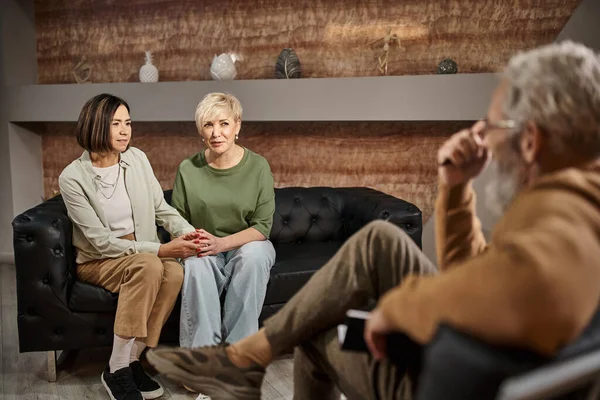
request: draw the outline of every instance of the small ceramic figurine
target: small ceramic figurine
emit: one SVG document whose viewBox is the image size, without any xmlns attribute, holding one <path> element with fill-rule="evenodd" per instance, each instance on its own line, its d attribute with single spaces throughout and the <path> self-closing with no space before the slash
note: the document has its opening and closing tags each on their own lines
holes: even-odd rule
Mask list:
<svg viewBox="0 0 600 400">
<path fill-rule="evenodd" d="M 284 48 L 280 54 L 277 60 L 275 70 L 275 77 L 279 79 L 286 79 L 301 78 L 301 65 L 298 57 L 294 50 L 290 48 Z"/>
<path fill-rule="evenodd" d="M 218 56 L 216 55 L 214 56 L 210 70 L 212 78 L 215 80 L 233 80 L 237 73 L 234 63 L 240 58 L 234 54 L 229 54 L 223 53 Z"/>
<path fill-rule="evenodd" d="M 145 64 L 140 68 L 139 72 L 139 76 L 140 82 L 147 83 L 153 83 L 158 82 L 159 78 L 159 72 L 156 66 L 152 62 L 152 55 L 150 51 L 145 51 Z"/>
<path fill-rule="evenodd" d="M 440 74 L 456 74 L 457 72 L 457 64 L 454 60 L 450 59 L 444 59 L 444 60 L 440 62 L 437 69 L 437 73 Z"/>
<path fill-rule="evenodd" d="M 84 83 L 88 81 L 90 77 L 91 73 L 91 66 L 87 63 L 87 59 L 85 56 L 81 56 L 81 58 L 77 65 L 73 69 L 73 74 L 77 83 Z"/>
</svg>

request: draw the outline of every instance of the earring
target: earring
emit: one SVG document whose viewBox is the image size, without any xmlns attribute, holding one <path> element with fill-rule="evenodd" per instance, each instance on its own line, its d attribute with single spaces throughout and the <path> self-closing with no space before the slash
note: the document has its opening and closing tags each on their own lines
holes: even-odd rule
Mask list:
<svg viewBox="0 0 600 400">
<path fill-rule="evenodd" d="M 204 138 L 201 138 L 201 141 L 204 142 L 205 141 Z"/>
<path fill-rule="evenodd" d="M 235 138 L 236 140 L 240 138 L 239 137 L 236 133 Z"/>
</svg>

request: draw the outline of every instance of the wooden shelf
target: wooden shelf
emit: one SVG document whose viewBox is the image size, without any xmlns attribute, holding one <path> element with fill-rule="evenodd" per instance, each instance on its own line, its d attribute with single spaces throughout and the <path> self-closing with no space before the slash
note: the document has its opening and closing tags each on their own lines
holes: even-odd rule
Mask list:
<svg viewBox="0 0 600 400">
<path fill-rule="evenodd" d="M 162 82 L 153 84 L 127 83 L 37 85 L 9 87 L 6 93 L 8 120 L 12 122 L 39 122 L 76 121 L 81 108 L 85 101 L 97 94 L 106 92 L 122 97 L 130 103 L 133 121 L 193 121 L 196 105 L 205 94 L 216 91 L 228 92 L 238 96 L 244 108 L 243 120 L 249 121 L 395 121 L 476 120 L 485 115 L 490 96 L 497 82 L 496 74 L 459 74 L 350 78 L 330 78 L 283 80 L 198 81 Z"/>
</svg>

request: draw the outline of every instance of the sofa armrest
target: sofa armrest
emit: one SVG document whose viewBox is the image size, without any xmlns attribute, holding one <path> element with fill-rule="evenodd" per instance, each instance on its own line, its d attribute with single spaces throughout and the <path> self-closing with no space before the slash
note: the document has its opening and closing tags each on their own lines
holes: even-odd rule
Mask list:
<svg viewBox="0 0 600 400">
<path fill-rule="evenodd" d="M 68 296 L 75 277 L 75 254 L 72 244 L 72 225 L 61 197 L 57 196 L 17 216 L 12 222 L 13 230 L 13 241 L 17 288 L 17 296 L 19 320 L 22 316 L 43 315 L 52 316 L 52 309 L 68 307 Z"/>
<path fill-rule="evenodd" d="M 403 229 L 414 241 L 421 249 L 422 245 L 422 214 L 419 208 L 413 204 L 406 201 L 373 189 L 360 187 L 362 188 L 343 188 L 337 189 L 344 199 L 343 212 L 343 221 L 346 238 L 352 235 L 361 228 L 370 222 L 379 219 L 388 221 Z"/>
</svg>

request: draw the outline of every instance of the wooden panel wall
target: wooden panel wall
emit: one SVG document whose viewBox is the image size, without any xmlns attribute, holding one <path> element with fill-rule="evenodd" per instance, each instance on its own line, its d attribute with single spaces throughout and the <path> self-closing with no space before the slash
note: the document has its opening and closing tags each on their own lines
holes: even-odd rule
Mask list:
<svg viewBox="0 0 600 400">
<path fill-rule="evenodd" d="M 383 37 L 388 26 L 401 38 L 401 48 L 391 47 L 389 55 L 389 75 L 435 74 L 437 64 L 446 57 L 456 59 L 461 73 L 498 71 L 516 51 L 553 41 L 581 0 L 337 0 L 218 0 L 190 1 L 168 0 L 131 0 L 125 1 L 103 0 L 35 0 L 35 11 L 37 34 L 39 83 L 75 83 L 71 68 L 85 55 L 92 67 L 91 82 L 114 82 L 137 81 L 145 50 L 153 50 L 162 81 L 202 80 L 210 79 L 209 66 L 214 55 L 224 52 L 240 53 L 245 59 L 237 65 L 239 79 L 273 78 L 276 58 L 283 48 L 292 46 L 300 57 L 305 77 L 379 76 L 376 59 L 381 50 L 381 44 L 370 46 L 370 42 Z"/>
<path fill-rule="evenodd" d="M 277 122 L 245 122 L 242 127 L 239 143 L 266 157 L 272 168 L 276 187 L 301 186 L 364 186 L 374 188 L 411 202 L 422 209 L 425 222 L 432 213 L 437 186 L 435 155 L 438 147 L 448 135 L 470 124 L 466 122 L 306 122 L 283 123 Z M 133 145 L 145 151 L 163 188 L 172 188 L 177 167 L 182 160 L 200 150 L 201 145 L 194 123 L 134 123 Z M 74 123 L 48 123 L 44 124 L 29 124 L 27 128 L 42 135 L 45 196 L 50 196 L 58 189 L 57 178 L 63 168 L 82 153 L 74 137 Z"/>
</svg>

